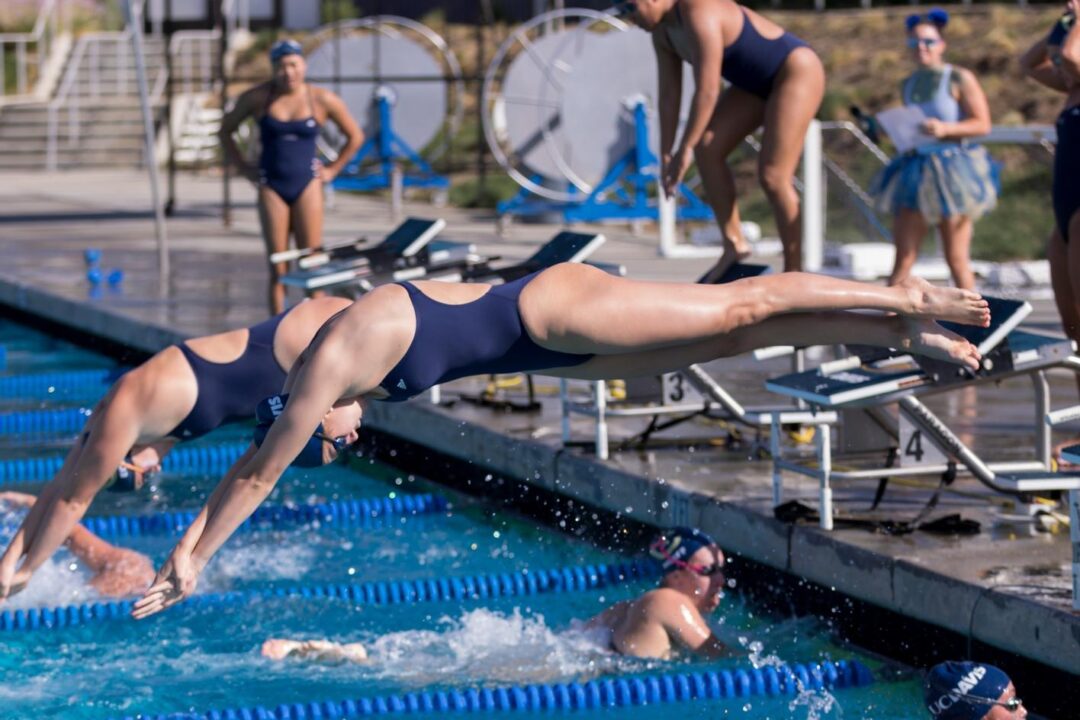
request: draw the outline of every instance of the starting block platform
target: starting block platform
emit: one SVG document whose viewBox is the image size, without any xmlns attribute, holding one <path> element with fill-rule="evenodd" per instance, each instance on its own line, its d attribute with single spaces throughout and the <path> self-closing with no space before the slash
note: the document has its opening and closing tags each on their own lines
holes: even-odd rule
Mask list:
<svg viewBox="0 0 1080 720">
<path fill-rule="evenodd" d="M 635 437 L 644 443 L 653 434 L 697 417 L 706 417 L 733 421 L 742 425 L 761 430 L 770 426 L 775 418 L 782 425 L 802 425 L 818 421 L 836 421 L 835 412 L 810 412 L 801 401 L 764 407 L 746 407 L 718 381 L 698 364 L 683 369 L 640 382 L 628 381 L 626 398 L 615 402 L 609 401 L 609 387 L 606 381 L 592 381 L 590 402 L 576 402 L 570 399 L 568 380 L 560 380 L 560 396 L 562 411 L 562 439 L 564 446 L 571 443 L 570 415 L 582 415 L 595 419 L 594 442 L 596 458 L 607 459 L 610 455 L 607 419 L 611 417 L 638 417 L 650 419 L 649 426 Z M 697 281 L 703 284 L 724 284 L 747 278 L 758 277 L 770 271 L 767 265 L 735 263 L 717 277 L 710 271 Z M 787 345 L 760 349 L 753 352 L 754 359 L 761 361 L 777 357 L 791 356 L 793 372 L 803 370 L 804 351 Z"/>
<path fill-rule="evenodd" d="M 408 218 L 377 245 L 368 247 L 361 241 L 309 250 L 292 250 L 271 255 L 271 262 L 297 261 L 299 269 L 282 276 L 282 284 L 303 289 L 307 294 L 318 289 L 346 294 L 362 294 L 381 284 L 422 278 L 432 272 L 469 263 L 476 260 L 475 247 L 470 244 L 434 240 L 447 224 L 441 219 Z"/>
<path fill-rule="evenodd" d="M 819 480 L 820 525 L 823 530 L 833 530 L 832 480 L 878 480 L 880 497 L 887 478 L 920 475 L 940 475 L 943 487 L 962 469 L 994 491 L 1023 497 L 1034 492 L 1068 491 L 1073 553 L 1073 608 L 1080 608 L 1080 472 L 1053 471 L 1051 456 L 1051 433 L 1054 426 L 1080 417 L 1080 405 L 1051 411 L 1050 387 L 1046 374 L 1052 367 L 1080 371 L 1075 345 L 1068 339 L 1016 329 L 1031 310 L 1028 303 L 990 298 L 992 318 L 990 329 L 948 325 L 978 346 L 983 358 L 980 369 L 974 373 L 955 364 L 913 355 L 880 354 L 871 358 L 857 356 L 822 366 L 816 370 L 770 379 L 765 386 L 773 392 L 808 402 L 813 408 L 838 412 L 844 424 L 843 451 L 852 453 L 886 451 L 885 463 L 876 467 L 836 470 L 832 447 L 833 422 L 816 421 L 815 456 L 812 461 L 785 458 L 778 426 L 774 421 L 771 442 L 773 461 L 773 504 L 779 507 L 783 501 L 783 471 L 795 472 Z M 1031 378 L 1033 388 L 1035 461 L 991 462 L 984 461 L 918 398 L 924 396 L 994 382 L 1019 375 Z M 1062 453 L 1065 460 L 1080 462 L 1080 445 Z M 896 419 L 883 406 L 895 402 L 900 410 Z"/>
</svg>

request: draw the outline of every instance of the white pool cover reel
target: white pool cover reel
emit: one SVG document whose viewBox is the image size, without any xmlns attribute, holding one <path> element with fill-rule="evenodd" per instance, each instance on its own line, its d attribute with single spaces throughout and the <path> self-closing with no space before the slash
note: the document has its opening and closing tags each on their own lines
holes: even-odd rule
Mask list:
<svg viewBox="0 0 1080 720">
<path fill-rule="evenodd" d="M 517 183 L 536 194 L 555 201 L 574 201 L 589 193 L 635 142 L 634 109 L 637 103 L 645 104 L 650 132 L 649 145 L 654 152 L 658 152 L 657 71 L 650 35 L 608 13 L 579 9 L 546 12 L 518 28 L 500 47 L 484 75 L 484 135 L 497 161 Z M 692 95 L 691 72 L 683 71 L 683 117 Z M 542 28 L 561 27 L 540 35 Z"/>
<path fill-rule="evenodd" d="M 395 132 L 414 149 L 425 149 L 443 130 L 448 138 L 457 132 L 463 116 L 463 84 L 461 70 L 456 57 L 443 38 L 425 25 L 403 17 L 382 15 L 325 26 L 318 34 L 320 44 L 307 56 L 308 75 L 315 79 L 314 83 L 338 93 L 369 138 L 378 130 L 377 98 L 381 96 L 391 99 Z M 429 158 L 437 157 L 443 150 L 443 142 L 424 154 Z"/>
</svg>

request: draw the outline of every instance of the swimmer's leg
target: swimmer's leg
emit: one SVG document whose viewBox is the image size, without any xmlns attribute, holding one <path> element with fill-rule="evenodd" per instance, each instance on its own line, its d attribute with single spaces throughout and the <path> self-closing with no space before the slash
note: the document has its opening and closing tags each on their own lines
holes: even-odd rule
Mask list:
<svg viewBox="0 0 1080 720">
<path fill-rule="evenodd" d="M 713 211 L 722 236 L 724 251 L 715 269 L 715 274 L 718 278 L 728 267 L 750 255 L 750 246 L 743 236 L 736 200 L 736 188 L 733 174 L 727 162 L 728 156 L 753 132 L 762 124 L 764 103 L 759 97 L 738 88 L 729 87 L 721 95 L 706 131 L 694 151 L 697 170 L 701 179 L 706 199 Z"/>
<path fill-rule="evenodd" d="M 564 264 L 543 272 L 523 289 L 518 304 L 526 327 L 533 340 L 546 348 L 573 353 L 612 354 L 688 344 L 749 327 L 772 317 L 789 313 L 864 308 L 898 313 L 915 318 L 945 319 L 979 325 L 989 324 L 988 304 L 977 293 L 951 288 L 936 288 L 917 278 L 897 286 L 887 287 L 804 273 L 788 273 L 744 279 L 722 285 L 651 282 L 616 278 L 589 266 Z M 762 344 L 794 344 L 780 332 Z M 812 339 L 807 344 L 822 344 Z"/>
<path fill-rule="evenodd" d="M 837 311 L 786 315 L 768 319 L 756 325 L 739 329 L 727 334 L 679 346 L 643 351 L 598 356 L 578 366 L 545 373 L 562 377 L 591 380 L 618 377 L 648 376 L 682 369 L 692 364 L 741 354 L 782 342 L 800 347 L 815 345 L 836 345 L 856 342 L 860 344 L 892 348 L 964 364 L 974 369 L 978 368 L 978 354 L 974 346 L 961 337 L 943 328 L 932 320 L 914 319 L 901 316 L 880 316 Z"/>
<path fill-rule="evenodd" d="M 893 236 L 896 252 L 893 269 L 888 281 L 888 285 L 895 285 L 905 281 L 911 276 L 911 271 L 917 260 L 920 248 L 928 230 L 928 226 L 926 221 L 918 210 L 907 208 L 901 208 L 893 217 Z"/>
<path fill-rule="evenodd" d="M 281 197 L 267 186 L 261 184 L 258 188 L 258 205 L 261 228 L 265 246 L 268 255 L 288 249 L 288 240 L 290 228 L 290 208 Z M 285 288 L 280 282 L 281 276 L 286 273 L 288 267 L 286 263 L 270 264 L 270 281 L 268 291 L 268 301 L 271 314 L 278 314 L 284 310 Z"/>
<path fill-rule="evenodd" d="M 761 185 L 772 207 L 783 249 L 785 271 L 796 271 L 802 268 L 802 234 L 799 196 L 794 186 L 794 176 L 801 157 L 806 132 L 823 99 L 825 84 L 825 75 L 821 61 L 810 48 L 802 47 L 792 51 L 776 78 L 773 89 L 765 104 L 761 155 L 759 157 L 759 173 Z"/>
<path fill-rule="evenodd" d="M 317 179 L 313 179 L 307 186 L 291 207 L 293 233 L 295 238 L 297 249 L 303 249 L 310 248 L 321 244 L 323 236 L 324 204 L 323 183 Z M 316 297 L 324 295 L 323 291 L 314 291 L 311 296 Z"/>
</svg>

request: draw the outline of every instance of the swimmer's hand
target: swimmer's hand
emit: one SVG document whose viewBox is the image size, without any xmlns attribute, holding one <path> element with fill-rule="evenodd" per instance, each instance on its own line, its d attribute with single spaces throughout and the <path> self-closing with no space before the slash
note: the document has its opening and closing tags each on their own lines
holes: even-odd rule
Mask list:
<svg viewBox="0 0 1080 720">
<path fill-rule="evenodd" d="M 313 168 L 315 177 L 319 179 L 324 184 L 331 184 L 339 173 L 330 167 L 322 164 L 323 163 L 316 158 L 313 162 Z"/>
<path fill-rule="evenodd" d="M 0 492 L 0 502 L 16 507 L 32 507 L 35 503 L 37 498 L 30 494 L 12 491 Z"/>
<path fill-rule="evenodd" d="M 693 156 L 691 150 L 682 146 L 663 166 L 663 186 L 665 194 L 669 197 L 674 197 L 679 186 L 693 161 Z"/>
<path fill-rule="evenodd" d="M 193 594 L 197 585 L 198 573 L 188 553 L 175 550 L 159 571 L 153 582 L 140 599 L 135 602 L 131 617 L 137 620 L 146 618 L 178 603 Z"/>
<path fill-rule="evenodd" d="M 31 572 L 27 570 L 17 570 L 18 558 L 13 556 L 10 561 L 7 554 L 0 563 L 0 602 L 22 591 L 30 580 Z"/>
</svg>

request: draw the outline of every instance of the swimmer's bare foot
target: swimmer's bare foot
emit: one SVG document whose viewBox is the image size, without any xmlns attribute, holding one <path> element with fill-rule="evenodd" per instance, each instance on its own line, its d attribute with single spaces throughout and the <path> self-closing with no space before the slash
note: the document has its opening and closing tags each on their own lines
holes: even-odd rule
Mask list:
<svg viewBox="0 0 1080 720">
<path fill-rule="evenodd" d="M 911 276 L 896 285 L 906 292 L 911 303 L 911 311 L 907 313 L 913 317 L 950 321 L 968 325 L 987 327 L 990 322 L 990 313 L 987 301 L 977 292 L 956 288 L 935 286 L 923 279 Z"/>
<path fill-rule="evenodd" d="M 960 364 L 976 372 L 980 368 L 981 355 L 974 345 L 959 335 L 944 328 L 932 320 L 900 317 L 903 323 L 901 348 L 906 351 Z"/>
<path fill-rule="evenodd" d="M 708 272 L 702 279 L 702 283 L 715 283 L 733 266 L 741 262 L 751 256 L 752 251 L 748 242 L 743 238 L 737 243 L 725 238 L 723 242 L 723 252 L 716 264 Z"/>
</svg>

